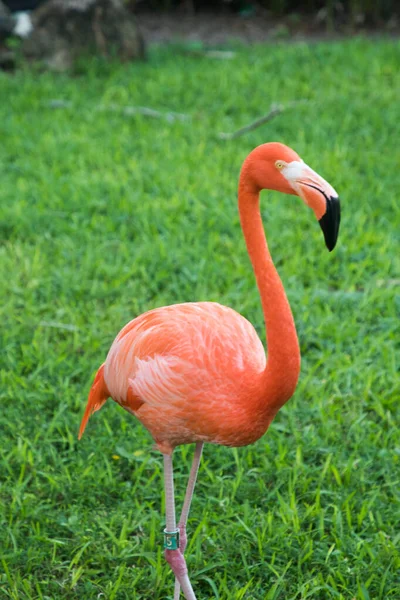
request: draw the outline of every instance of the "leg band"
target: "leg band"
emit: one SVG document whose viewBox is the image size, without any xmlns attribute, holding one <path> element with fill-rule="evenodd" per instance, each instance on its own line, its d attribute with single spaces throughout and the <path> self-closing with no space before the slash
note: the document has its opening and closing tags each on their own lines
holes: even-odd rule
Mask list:
<svg viewBox="0 0 400 600">
<path fill-rule="evenodd" d="M 175 550 L 179 549 L 179 529 L 174 530 L 176 531 L 170 532 L 166 530 L 168 529 L 164 529 L 164 546 L 163 546 L 165 550 Z"/>
</svg>

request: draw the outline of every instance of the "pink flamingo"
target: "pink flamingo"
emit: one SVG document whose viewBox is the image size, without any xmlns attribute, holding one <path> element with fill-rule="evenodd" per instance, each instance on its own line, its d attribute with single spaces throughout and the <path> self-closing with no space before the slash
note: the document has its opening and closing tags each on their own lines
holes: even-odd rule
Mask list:
<svg viewBox="0 0 400 600">
<path fill-rule="evenodd" d="M 175 575 L 175 600 L 179 598 L 181 588 L 187 600 L 196 600 L 183 555 L 186 545 L 186 525 L 204 442 L 236 447 L 252 444 L 265 433 L 278 410 L 288 401 L 295 391 L 300 371 L 300 352 L 293 316 L 281 281 L 275 268 L 267 245 L 259 208 L 259 193 L 264 188 L 300 196 L 313 211 L 321 226 L 329 252 L 334 248 L 338 234 L 340 218 L 339 198 L 332 186 L 305 164 L 293 150 L 281 143 L 267 143 L 255 148 L 243 163 L 239 181 L 238 202 L 241 225 L 260 294 L 266 327 L 268 358 L 253 326 L 242 316 L 232 309 L 213 302 L 184 303 L 155 309 L 138 316 L 124 327 L 113 342 L 105 362 L 99 369 L 91 389 L 79 433 L 80 439 L 90 416 L 110 397 L 137 418 L 149 431 L 163 455 L 166 505 L 166 528 L 164 534 L 165 556 Z M 181 515 L 177 528 L 175 512 L 172 454 L 177 445 L 196 443 L 195 453 Z"/>
</svg>

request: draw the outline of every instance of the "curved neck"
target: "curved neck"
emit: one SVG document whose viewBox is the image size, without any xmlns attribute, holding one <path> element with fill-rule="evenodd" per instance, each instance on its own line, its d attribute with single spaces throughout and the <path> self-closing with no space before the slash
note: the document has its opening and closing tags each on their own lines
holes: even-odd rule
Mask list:
<svg viewBox="0 0 400 600">
<path fill-rule="evenodd" d="M 296 387 L 300 370 L 300 353 L 298 340 L 293 317 L 283 286 L 270 254 L 265 235 L 259 208 L 259 190 L 249 184 L 245 173 L 242 173 L 239 184 L 239 210 L 241 225 L 260 294 L 266 329 L 266 335 L 268 354 L 265 370 L 262 376 L 261 386 L 262 400 L 272 417 L 287 400 L 292 396 Z"/>
</svg>

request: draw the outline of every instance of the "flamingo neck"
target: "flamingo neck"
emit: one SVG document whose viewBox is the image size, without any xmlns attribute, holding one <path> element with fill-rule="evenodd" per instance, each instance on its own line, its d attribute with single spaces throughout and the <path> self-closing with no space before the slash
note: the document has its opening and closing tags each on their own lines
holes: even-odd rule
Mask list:
<svg viewBox="0 0 400 600">
<path fill-rule="evenodd" d="M 260 295 L 266 328 L 266 336 L 268 353 L 266 366 L 260 380 L 261 390 L 260 401 L 264 409 L 272 419 L 281 406 L 294 394 L 300 371 L 300 350 L 294 320 L 282 282 L 274 265 L 267 244 L 259 206 L 259 190 L 250 185 L 247 181 L 244 172 L 239 183 L 239 211 L 241 224 L 248 252 L 253 268 Z"/>
</svg>

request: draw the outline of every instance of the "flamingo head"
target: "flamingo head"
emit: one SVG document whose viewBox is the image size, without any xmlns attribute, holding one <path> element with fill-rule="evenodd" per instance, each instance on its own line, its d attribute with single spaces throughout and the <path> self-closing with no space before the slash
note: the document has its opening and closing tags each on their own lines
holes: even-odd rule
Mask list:
<svg viewBox="0 0 400 600">
<path fill-rule="evenodd" d="M 338 194 L 330 184 L 313 170 L 290 148 L 280 143 L 273 142 L 261 145 L 251 152 L 244 164 L 245 169 L 257 190 L 268 189 L 299 196 L 313 211 L 320 224 L 328 250 L 332 251 L 335 247 L 338 235 L 340 222 L 340 204 Z"/>
</svg>

